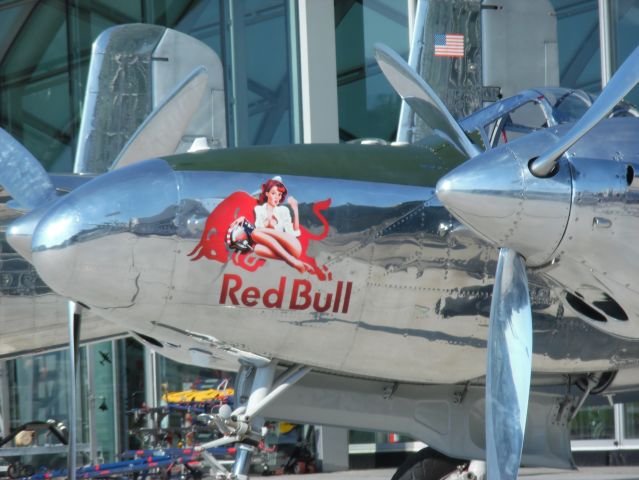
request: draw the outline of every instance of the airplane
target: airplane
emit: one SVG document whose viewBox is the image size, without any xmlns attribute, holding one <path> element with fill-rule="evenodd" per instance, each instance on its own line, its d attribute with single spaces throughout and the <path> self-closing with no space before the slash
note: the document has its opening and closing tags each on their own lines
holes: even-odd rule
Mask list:
<svg viewBox="0 0 639 480">
<path fill-rule="evenodd" d="M 204 356 L 215 364 L 239 371 L 234 406 L 204 419 L 225 435 L 207 446 L 237 443 L 237 457 L 229 477 L 246 478 L 264 418 L 404 433 L 430 445 L 400 468 L 393 478 L 440 478 L 443 474 L 515 479 L 520 465 L 572 468 L 568 423 L 591 394 L 637 394 L 639 357 L 633 233 L 639 190 L 636 179 L 636 117 L 606 118 L 639 79 L 639 50 L 634 51 L 582 117 L 572 124 L 549 125 L 503 143 L 484 127 L 501 118 L 491 109 L 460 126 L 426 83 L 393 51 L 378 45 L 376 57 L 387 78 L 410 107 L 432 127 L 433 135 L 412 145 L 345 144 L 209 149 L 200 152 L 172 154 L 186 124 L 172 131 L 171 149 L 148 140 L 167 134 L 162 114 L 198 104 L 205 78 L 197 67 L 142 125 L 108 173 L 85 177 L 63 195 L 32 155 L 4 131 L 1 137 L 0 182 L 25 213 L 10 224 L 5 235 L 11 246 L 30 263 L 51 290 L 69 300 L 71 351 L 77 350 L 79 324 L 86 311 L 115 323 L 163 354 L 182 361 Z M 484 128 L 477 139 L 468 132 Z"/>
<path fill-rule="evenodd" d="M 112 364 L 111 352 L 104 352 L 99 350 L 98 352 L 100 356 L 101 360 L 99 361 L 101 365 Z"/>
</svg>

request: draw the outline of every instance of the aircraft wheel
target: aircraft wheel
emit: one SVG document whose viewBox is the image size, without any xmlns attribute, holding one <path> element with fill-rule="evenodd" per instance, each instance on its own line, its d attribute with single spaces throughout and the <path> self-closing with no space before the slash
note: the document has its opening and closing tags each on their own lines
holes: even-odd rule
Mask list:
<svg viewBox="0 0 639 480">
<path fill-rule="evenodd" d="M 391 480 L 438 480 L 453 472 L 459 466 L 468 463 L 466 460 L 461 460 L 448 457 L 432 449 L 427 447 L 409 456 L 400 466 L 393 476 Z"/>
</svg>

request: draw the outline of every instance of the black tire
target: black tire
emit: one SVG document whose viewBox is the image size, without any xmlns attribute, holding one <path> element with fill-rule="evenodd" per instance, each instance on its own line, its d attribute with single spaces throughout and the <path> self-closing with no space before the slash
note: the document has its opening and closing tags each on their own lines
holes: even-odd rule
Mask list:
<svg viewBox="0 0 639 480">
<path fill-rule="evenodd" d="M 432 449 L 427 447 L 409 456 L 400 466 L 393 476 L 391 480 L 438 480 L 454 471 L 458 466 L 467 464 L 467 461 L 448 457 Z"/>
</svg>

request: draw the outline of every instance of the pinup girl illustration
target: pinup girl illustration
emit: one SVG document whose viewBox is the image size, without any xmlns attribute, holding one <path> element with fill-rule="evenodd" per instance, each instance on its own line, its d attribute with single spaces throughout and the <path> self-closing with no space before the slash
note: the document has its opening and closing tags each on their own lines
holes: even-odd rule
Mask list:
<svg viewBox="0 0 639 480">
<path fill-rule="evenodd" d="M 308 272 L 313 273 L 313 267 L 301 260 L 302 252 L 302 246 L 298 238 L 300 234 L 298 203 L 292 196 L 288 196 L 288 201 L 293 213 L 292 218 L 290 211 L 283 203 L 287 197 L 287 189 L 278 176 L 263 184 L 257 204 L 254 208 L 255 220 L 254 226 L 249 223 L 243 215 L 239 217 L 231 223 L 227 240 L 230 246 L 237 245 L 238 250 L 246 250 L 249 246 L 257 256 L 269 259 L 278 259 L 286 262 L 301 273 Z M 245 235 L 237 231 L 238 226 L 244 231 Z M 237 242 L 241 238 L 246 241 Z"/>
<path fill-rule="evenodd" d="M 326 199 L 312 204 L 312 211 L 323 227 L 320 232 L 314 233 L 300 225 L 298 203 L 288 192 L 280 176 L 268 180 L 262 185 L 258 198 L 243 191 L 236 191 L 226 198 L 212 211 L 207 219 L 200 241 L 188 255 L 195 261 L 204 258 L 224 263 L 230 260 L 239 267 L 252 272 L 260 268 L 270 259 L 283 261 L 301 273 L 308 273 L 322 281 L 332 277 L 326 266 L 318 266 L 315 259 L 307 254 L 310 242 L 325 239 L 329 232 L 329 225 L 323 213 L 331 205 L 331 199 Z M 287 200 L 289 206 L 282 204 Z"/>
</svg>

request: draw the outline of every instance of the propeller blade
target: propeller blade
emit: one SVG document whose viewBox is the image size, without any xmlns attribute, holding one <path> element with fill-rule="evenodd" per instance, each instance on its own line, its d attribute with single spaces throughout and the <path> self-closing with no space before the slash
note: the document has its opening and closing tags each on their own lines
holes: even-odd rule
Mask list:
<svg viewBox="0 0 639 480">
<path fill-rule="evenodd" d="M 68 324 L 70 341 L 69 350 L 69 389 L 68 393 L 69 397 L 68 434 L 68 456 L 67 461 L 68 480 L 75 480 L 76 476 L 77 448 L 77 414 L 76 391 L 76 374 L 79 362 L 79 345 L 82 307 L 75 302 L 69 301 L 68 306 Z"/>
<path fill-rule="evenodd" d="M 521 458 L 527 413 L 532 363 L 532 318 L 527 276 L 523 257 L 510 248 L 500 248 L 490 313 L 487 360 L 486 399 L 486 441 L 487 471 L 489 479 L 516 479 Z"/>
<path fill-rule="evenodd" d="M 616 72 L 592 105 L 586 112 L 560 140 L 557 144 L 533 161 L 530 166 L 531 173 L 539 177 L 547 176 L 553 169 L 559 157 L 609 114 L 609 113 L 639 81 L 639 47 L 637 47 Z"/>
<path fill-rule="evenodd" d="M 56 198 L 56 191 L 46 171 L 37 159 L 19 142 L 4 130 L 0 128 L 0 173 L 0 183 L 23 208 L 31 210 L 50 202 Z"/>
<path fill-rule="evenodd" d="M 377 62 L 388 81 L 402 98 L 433 131 L 444 138 L 468 158 L 472 158 L 480 153 L 478 149 L 469 139 L 459 124 L 452 116 L 442 101 L 427 83 L 395 52 L 384 44 L 375 44 L 375 55 Z"/>
<path fill-rule="evenodd" d="M 205 67 L 198 67 L 156 108 L 149 115 L 129 140 L 111 166 L 111 170 L 135 163 L 150 158 L 173 154 L 197 109 L 206 90 L 208 82 L 208 75 Z"/>
</svg>

